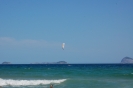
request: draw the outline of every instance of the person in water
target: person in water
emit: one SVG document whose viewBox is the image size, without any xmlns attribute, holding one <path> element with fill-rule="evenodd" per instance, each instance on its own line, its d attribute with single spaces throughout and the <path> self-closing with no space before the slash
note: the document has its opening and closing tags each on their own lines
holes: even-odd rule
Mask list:
<svg viewBox="0 0 133 88">
<path fill-rule="evenodd" d="M 53 88 L 53 85 L 51 83 L 50 88 Z"/>
</svg>

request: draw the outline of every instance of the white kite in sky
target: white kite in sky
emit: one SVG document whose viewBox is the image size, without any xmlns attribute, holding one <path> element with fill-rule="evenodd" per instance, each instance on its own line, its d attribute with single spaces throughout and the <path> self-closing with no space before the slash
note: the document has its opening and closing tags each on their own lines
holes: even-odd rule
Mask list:
<svg viewBox="0 0 133 88">
<path fill-rule="evenodd" d="M 62 43 L 62 48 L 64 51 L 65 45 L 65 43 Z"/>
</svg>

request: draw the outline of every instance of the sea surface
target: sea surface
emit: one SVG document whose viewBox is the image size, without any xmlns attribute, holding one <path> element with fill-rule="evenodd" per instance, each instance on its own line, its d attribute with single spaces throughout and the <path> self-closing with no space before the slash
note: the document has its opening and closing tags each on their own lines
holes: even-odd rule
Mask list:
<svg viewBox="0 0 133 88">
<path fill-rule="evenodd" d="M 133 88 L 133 64 L 12 64 L 8 65 L 0 65 L 0 88 L 50 88 L 51 83 L 53 86 L 53 88 Z"/>
</svg>

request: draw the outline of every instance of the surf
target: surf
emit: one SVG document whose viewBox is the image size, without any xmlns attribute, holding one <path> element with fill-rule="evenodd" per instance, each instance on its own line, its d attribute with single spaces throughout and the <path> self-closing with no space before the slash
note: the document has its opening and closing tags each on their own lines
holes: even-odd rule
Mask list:
<svg viewBox="0 0 133 88">
<path fill-rule="evenodd" d="M 41 85 L 45 85 L 53 83 L 53 84 L 56 83 L 54 84 L 59 84 L 67 80 L 65 79 L 51 80 L 20 80 L 8 79 L 4 79 L 0 78 L 0 86 L 27 86 L 34 85 L 32 86 Z"/>
</svg>

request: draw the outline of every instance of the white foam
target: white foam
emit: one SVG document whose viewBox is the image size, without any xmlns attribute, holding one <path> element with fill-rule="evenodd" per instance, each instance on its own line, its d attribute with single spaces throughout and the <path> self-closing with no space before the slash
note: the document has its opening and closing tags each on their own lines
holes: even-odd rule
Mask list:
<svg viewBox="0 0 133 88">
<path fill-rule="evenodd" d="M 39 84 L 44 85 L 52 83 L 60 83 L 66 81 L 66 79 L 52 80 L 20 80 L 6 79 L 1 79 L 0 77 L 0 86 L 9 86 L 7 85 L 14 86 L 22 86 L 35 85 L 41 85 Z"/>
</svg>

